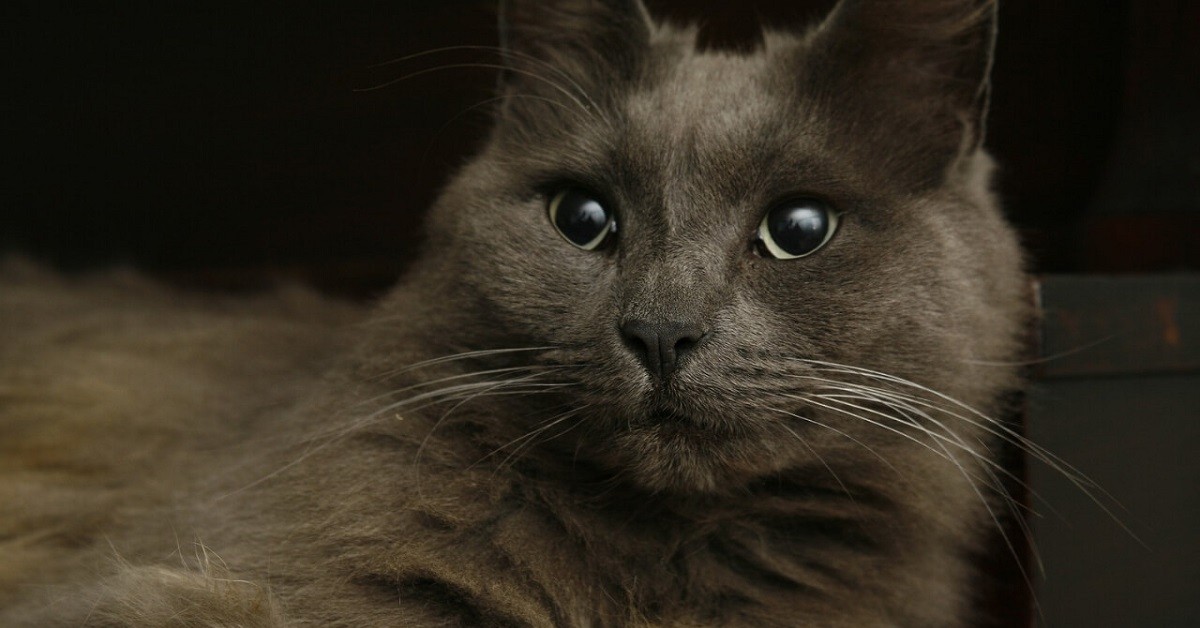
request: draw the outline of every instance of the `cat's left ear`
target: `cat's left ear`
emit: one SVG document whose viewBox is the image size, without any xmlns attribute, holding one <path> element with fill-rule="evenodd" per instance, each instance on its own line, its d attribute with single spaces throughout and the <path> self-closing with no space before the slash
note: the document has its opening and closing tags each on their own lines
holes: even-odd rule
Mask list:
<svg viewBox="0 0 1200 628">
<path fill-rule="evenodd" d="M 601 93 L 615 81 L 627 80 L 636 74 L 650 45 L 653 23 L 641 0 L 500 0 L 499 33 L 505 69 L 501 74 L 501 90 L 516 89 L 542 91 L 554 87 L 549 83 L 567 83 L 565 87 Z"/>
<path fill-rule="evenodd" d="M 950 167 L 962 157 L 973 154 L 983 141 L 990 93 L 990 78 L 997 28 L 997 0 L 841 0 L 827 19 L 812 35 L 807 75 L 813 83 L 811 87 L 837 97 L 850 93 L 859 121 L 869 118 L 888 127 L 873 130 L 883 138 L 895 138 L 897 155 L 929 168 L 925 175 L 933 176 L 939 167 Z"/>
</svg>

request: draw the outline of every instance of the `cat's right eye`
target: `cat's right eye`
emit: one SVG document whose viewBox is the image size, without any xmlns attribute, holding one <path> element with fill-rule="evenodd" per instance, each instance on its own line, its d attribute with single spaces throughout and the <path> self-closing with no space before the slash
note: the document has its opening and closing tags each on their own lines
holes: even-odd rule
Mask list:
<svg viewBox="0 0 1200 628">
<path fill-rule="evenodd" d="M 594 250 L 600 247 L 616 229 L 615 219 L 612 213 L 597 199 L 585 192 L 575 188 L 566 188 L 559 192 L 549 200 L 548 209 L 549 219 L 556 229 L 568 242 L 583 250 Z"/>
</svg>

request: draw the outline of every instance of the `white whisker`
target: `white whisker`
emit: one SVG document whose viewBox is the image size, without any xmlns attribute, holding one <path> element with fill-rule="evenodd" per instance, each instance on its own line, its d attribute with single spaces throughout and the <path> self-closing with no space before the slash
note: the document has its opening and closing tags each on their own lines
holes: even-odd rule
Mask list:
<svg viewBox="0 0 1200 628">
<path fill-rule="evenodd" d="M 1146 545 L 1093 491 L 1097 492 L 1116 506 L 1123 508 L 1118 500 L 1076 468 L 1060 458 L 999 421 L 950 396 L 917 383 L 900 377 L 865 368 L 800 358 L 790 358 L 799 362 L 818 365 L 830 371 L 856 375 L 908 387 L 925 392 L 949 403 L 982 421 L 978 421 L 958 412 L 933 405 L 926 400 L 896 391 L 884 391 L 889 394 L 903 396 L 909 401 L 952 416 L 981 429 L 1021 449 L 1062 475 L 1082 492 L 1120 527 L 1141 545 Z"/>
<path fill-rule="evenodd" d="M 501 348 L 497 349 L 475 350 L 446 355 L 409 364 L 393 369 L 371 377 L 369 381 L 381 379 L 411 371 L 445 363 L 475 358 L 507 354 L 543 351 L 551 350 L 557 348 L 552 346 L 536 346 L 532 347 Z"/>
<path fill-rule="evenodd" d="M 834 432 L 850 440 L 868 451 L 878 458 L 887 466 L 899 474 L 904 475 L 901 471 L 874 449 L 853 436 L 843 431 L 811 418 L 799 414 L 784 410 L 775 408 L 767 408 L 768 410 L 786 415 L 816 425 L 820 427 Z"/>
<path fill-rule="evenodd" d="M 497 470 L 504 467 L 513 456 L 535 440 L 537 436 L 572 417 L 578 415 L 590 406 L 584 405 L 556 415 L 539 423 L 535 428 L 495 449 L 490 452 L 471 465 L 473 467 L 494 455 L 513 445 L 518 446 L 511 452 L 496 466 Z"/>
<path fill-rule="evenodd" d="M 994 467 L 1032 492 L 1020 479 L 989 457 L 981 455 L 942 424 L 934 422 L 946 432 L 945 436 L 919 424 L 912 416 L 907 421 L 867 407 L 844 401 L 840 402 L 858 410 L 915 427 L 933 438 L 936 444 L 959 470 L 972 486 L 972 490 L 979 494 L 976 483 L 982 479 L 968 472 L 945 446 L 949 444 L 970 455 L 976 462 L 981 464 L 980 471 L 987 476 L 984 484 L 993 490 L 1005 503 L 1026 540 L 1040 572 L 1044 573 L 1044 566 L 1036 549 L 1032 532 L 1025 521 L 1021 511 L 1029 510 L 1028 506 L 1013 498 L 1005 488 L 1003 483 L 992 469 Z M 872 397 L 850 396 L 856 399 L 880 403 L 904 414 L 903 410 Z M 824 399 L 836 402 L 849 395 L 817 395 Z M 996 518 L 984 501 L 994 520 Z M 1000 528 L 1001 535 L 1007 534 Z"/>
<path fill-rule="evenodd" d="M 356 406 L 363 406 L 379 400 L 397 396 L 403 393 L 422 388 L 426 388 L 441 383 L 490 375 L 539 370 L 546 371 L 571 368 L 575 365 L 530 365 L 490 369 L 457 374 L 420 382 L 400 388 L 360 401 Z"/>
<path fill-rule="evenodd" d="M 376 91 L 413 78 L 432 73 L 456 69 L 486 69 L 512 72 L 543 83 L 551 87 L 566 97 L 588 116 L 598 121 L 607 122 L 598 112 L 591 109 L 574 94 L 555 81 L 534 72 L 518 68 L 495 63 L 467 62 L 463 63 L 451 63 L 415 71 L 394 79 L 388 80 L 370 87 L 353 89 L 357 92 L 367 92 Z"/>
<path fill-rule="evenodd" d="M 260 484 L 296 466 L 318 452 L 373 423 L 381 416 L 402 408 L 412 409 L 419 402 L 430 402 L 416 407 L 420 408 L 461 399 L 461 395 L 468 394 L 487 388 L 502 389 L 519 385 L 533 392 L 561 388 L 571 384 L 547 383 L 540 383 L 533 381 L 545 373 L 535 373 L 522 377 L 498 382 L 493 380 L 460 384 L 422 393 L 395 403 L 389 404 L 349 424 L 327 432 L 311 436 L 305 449 L 299 456 L 269 473 L 217 499 L 220 499 Z"/>
<path fill-rule="evenodd" d="M 437 54 L 466 51 L 493 52 L 505 59 L 529 62 L 543 69 L 550 71 L 568 83 L 580 96 L 584 98 L 598 111 L 600 107 L 574 78 L 554 64 L 524 52 L 496 46 L 474 45 L 455 45 L 435 48 L 374 64 L 368 67 L 375 68 L 384 67 Z"/>
<path fill-rule="evenodd" d="M 845 493 L 850 500 L 858 507 L 858 502 L 847 486 L 823 457 L 796 432 L 784 424 L 779 424 L 782 428 L 794 437 L 822 464 Z"/>
</svg>

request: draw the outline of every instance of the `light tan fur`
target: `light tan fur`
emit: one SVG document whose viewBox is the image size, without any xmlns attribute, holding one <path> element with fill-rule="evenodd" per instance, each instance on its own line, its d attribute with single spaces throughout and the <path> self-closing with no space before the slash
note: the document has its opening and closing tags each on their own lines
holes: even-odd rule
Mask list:
<svg viewBox="0 0 1200 628">
<path fill-rule="evenodd" d="M 214 454 L 245 437 L 254 416 L 293 404 L 328 365 L 332 349 L 360 315 L 358 308 L 320 298 L 301 288 L 286 288 L 268 296 L 249 298 L 202 296 L 164 288 L 127 271 L 68 280 L 15 258 L 0 265 L 0 514 L 0 609 L 44 591 L 59 604 L 97 604 L 92 623 L 109 625 L 119 613 L 103 604 L 119 590 L 134 593 L 120 602 L 144 626 L 162 625 L 158 614 L 212 601 L 209 606 L 262 614 L 262 623 L 231 621 L 229 625 L 261 625 L 276 614 L 259 585 L 236 583 L 195 567 L 133 567 L 121 561 L 119 552 L 107 542 L 143 513 L 171 507 L 173 499 L 188 499 L 188 485 L 197 483 Z M 78 599 L 83 593 L 58 588 L 75 578 L 103 577 L 94 600 Z M 182 625 L 197 625 L 185 614 L 175 619 Z M 225 604 L 237 596 L 247 596 L 245 603 Z M 170 603 L 162 597 L 180 596 Z"/>
</svg>

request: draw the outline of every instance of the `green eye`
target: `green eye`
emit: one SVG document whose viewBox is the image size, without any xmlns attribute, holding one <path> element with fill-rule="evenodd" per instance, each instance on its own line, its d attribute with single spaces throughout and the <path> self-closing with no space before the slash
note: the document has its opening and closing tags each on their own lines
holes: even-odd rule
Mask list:
<svg viewBox="0 0 1200 628">
<path fill-rule="evenodd" d="M 816 199 L 804 198 L 789 201 L 776 206 L 767 212 L 759 226 L 757 243 L 760 255 L 777 259 L 795 259 L 810 255 L 824 246 L 836 232 L 839 216 L 823 202 Z"/>
<path fill-rule="evenodd" d="M 595 250 L 605 243 L 609 235 L 616 232 L 616 224 L 613 214 L 599 200 L 580 190 L 572 188 L 567 188 L 557 193 L 548 204 L 549 219 L 556 229 L 568 242 L 583 250 Z"/>
</svg>

